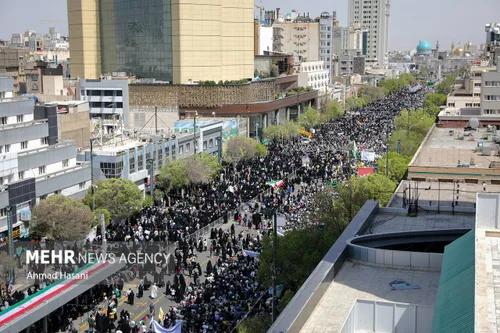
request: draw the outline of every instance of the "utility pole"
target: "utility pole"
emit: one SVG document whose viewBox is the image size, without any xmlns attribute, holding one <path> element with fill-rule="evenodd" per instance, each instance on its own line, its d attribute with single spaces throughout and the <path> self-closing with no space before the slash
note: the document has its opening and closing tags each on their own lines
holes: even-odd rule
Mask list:
<svg viewBox="0 0 500 333">
<path fill-rule="evenodd" d="M 276 267 L 277 253 L 277 213 L 276 210 L 274 214 L 273 235 L 273 260 L 272 281 L 273 286 L 272 313 L 272 322 L 274 323 L 276 316 L 277 311 L 276 306 L 277 293 L 276 286 L 276 275 L 277 271 Z"/>
<path fill-rule="evenodd" d="M 150 164 L 150 194 L 152 199 L 154 200 L 154 180 L 153 182 L 154 174 L 154 157 L 152 157 L 148 159 L 148 161 Z M 151 156 L 153 156 L 152 154 L 155 152 L 151 151 Z M 154 148 L 154 145 L 153 146 Z"/>
<path fill-rule="evenodd" d="M 194 119 L 194 155 L 198 154 L 197 153 L 197 147 L 196 130 L 196 120 L 197 112 L 195 112 Z"/>
<path fill-rule="evenodd" d="M 386 177 L 388 177 L 389 173 L 389 148 L 388 144 L 389 134 L 389 128 L 387 128 L 386 139 Z"/>
<path fill-rule="evenodd" d="M 14 245 L 13 232 L 12 221 L 11 216 L 12 218 L 12 212 L 11 214 L 12 207 L 8 205 L 7 210 L 7 216 L 8 236 L 8 244 L 9 256 L 14 257 Z M 10 269 L 10 281 L 13 285 L 15 282 L 15 273 L 14 268 Z"/>
<path fill-rule="evenodd" d="M 407 113 L 408 113 L 407 123 L 408 121 L 407 128 L 407 137 L 409 137 L 410 123 L 410 111 L 409 109 Z"/>
<path fill-rule="evenodd" d="M 155 108 L 155 134 L 158 134 L 158 119 L 157 114 L 158 110 L 157 112 L 158 107 L 156 105 Z"/>
<path fill-rule="evenodd" d="M 94 155 L 93 152 L 93 142 L 91 137 L 90 142 L 90 154 L 91 174 L 91 209 L 93 213 L 95 209 L 95 202 L 94 191 L 95 193 L 94 186 L 94 178 L 93 163 L 93 159 Z"/>
<path fill-rule="evenodd" d="M 222 141 L 220 136 L 217 138 L 218 142 L 218 163 L 221 164 L 222 156 Z"/>
</svg>

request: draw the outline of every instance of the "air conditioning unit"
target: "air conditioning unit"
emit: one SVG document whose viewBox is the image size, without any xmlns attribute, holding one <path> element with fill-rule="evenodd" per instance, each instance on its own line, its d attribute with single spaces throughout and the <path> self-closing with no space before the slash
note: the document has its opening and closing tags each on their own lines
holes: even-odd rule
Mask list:
<svg viewBox="0 0 500 333">
<path fill-rule="evenodd" d="M 21 221 L 28 222 L 26 221 L 30 221 L 31 217 L 31 211 L 29 210 L 22 210 L 20 213 L 20 217 Z"/>
</svg>

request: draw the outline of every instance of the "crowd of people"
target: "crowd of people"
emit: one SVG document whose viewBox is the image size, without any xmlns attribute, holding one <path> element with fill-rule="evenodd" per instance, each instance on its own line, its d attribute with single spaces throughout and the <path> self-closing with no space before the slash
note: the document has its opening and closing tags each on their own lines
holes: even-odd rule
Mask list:
<svg viewBox="0 0 500 333">
<path fill-rule="evenodd" d="M 403 89 L 358 111 L 350 113 L 323 124 L 309 141 L 270 142 L 267 156 L 242 161 L 234 166 L 224 168 L 217 179 L 209 184 L 167 192 L 162 204 L 143 210 L 139 216 L 110 226 L 106 231 L 107 241 L 123 242 L 145 248 L 150 241 L 176 244 L 175 250 L 163 267 L 135 267 L 131 278 L 142 278 L 138 291 L 133 291 L 132 300 L 143 296 L 143 290 L 165 288 L 165 292 L 176 305 L 167 312 L 162 323 L 166 328 L 174 325 L 177 320 L 183 320 L 183 332 L 229 332 L 240 319 L 257 304 L 257 308 L 266 311 L 266 293 L 257 282 L 258 259 L 247 253 L 260 250 L 262 237 L 271 229 L 274 213 L 279 212 L 285 220 L 279 231 L 302 227 L 305 222 L 302 216 L 310 206 L 316 194 L 328 184 L 344 181 L 355 173 L 360 165 L 371 166 L 373 162 L 361 161 L 359 157 L 350 153 L 354 147 L 381 155 L 386 151 L 387 138 L 392 130 L 394 117 L 403 109 L 414 109 L 422 106 L 425 91 L 410 93 L 407 89 Z M 107 318 L 111 317 L 116 329 L 122 332 L 146 332 L 140 323 L 133 325 L 126 312 L 117 316 L 119 296 L 125 291 L 130 302 L 130 292 L 122 290 L 123 284 L 119 277 L 117 281 L 107 281 L 95 295 L 100 295 L 99 300 L 107 299 Z M 210 239 L 188 236 L 217 220 L 234 224 L 230 230 L 214 229 L 210 232 Z M 209 251 L 211 258 L 204 269 L 200 264 L 196 254 L 205 250 Z M 266 183 L 282 179 L 281 189 L 272 188 Z M 235 233 L 234 225 L 242 225 L 249 230 L 245 233 Z M 94 326 L 102 326 L 103 319 L 93 316 Z M 99 231 L 93 242 L 102 242 Z M 173 277 L 172 281 L 164 277 L 169 274 Z"/>
</svg>

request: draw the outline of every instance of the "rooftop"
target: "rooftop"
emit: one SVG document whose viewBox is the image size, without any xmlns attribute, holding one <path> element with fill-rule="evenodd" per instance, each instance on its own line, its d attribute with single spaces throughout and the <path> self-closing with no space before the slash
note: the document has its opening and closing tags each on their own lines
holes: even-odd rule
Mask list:
<svg viewBox="0 0 500 333">
<path fill-rule="evenodd" d="M 435 304 L 440 272 L 393 269 L 381 267 L 376 267 L 355 263 L 348 261 L 343 266 L 339 273 L 332 282 L 302 329 L 300 333 L 332 333 L 341 332 L 345 321 L 349 315 L 354 304 L 357 299 L 381 300 L 431 306 Z M 422 289 L 404 290 L 391 290 L 390 282 L 400 280 L 413 285 L 419 285 Z"/>
<path fill-rule="evenodd" d="M 68 101 L 52 101 L 44 103 L 47 105 L 52 105 L 52 104 L 64 106 L 77 105 L 88 103 L 88 101 L 75 100 L 72 100 Z"/>
<path fill-rule="evenodd" d="M 488 142 L 488 132 L 484 129 L 480 129 L 468 132 L 461 128 L 455 129 L 435 127 L 430 134 L 417 153 L 409 167 L 433 167 L 437 168 L 450 167 L 457 167 L 462 164 L 469 169 L 489 169 L 492 162 L 500 162 L 500 157 L 498 157 L 499 149 L 497 145 L 493 142 Z M 483 142 L 484 146 L 491 148 L 491 154 L 485 157 L 477 148 L 479 142 Z M 494 136 L 497 133 L 490 133 Z"/>
</svg>

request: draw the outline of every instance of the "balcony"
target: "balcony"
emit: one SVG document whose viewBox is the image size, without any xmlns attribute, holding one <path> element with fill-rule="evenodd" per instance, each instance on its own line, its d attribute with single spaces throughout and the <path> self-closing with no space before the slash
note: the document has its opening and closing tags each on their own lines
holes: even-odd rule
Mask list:
<svg viewBox="0 0 500 333">
<path fill-rule="evenodd" d="M 36 178 L 36 196 L 38 197 L 49 194 L 53 193 L 56 191 L 70 187 L 81 183 L 90 180 L 90 164 L 83 164 L 73 167 L 64 169 L 60 171 L 54 173 L 48 174 L 43 175 Z"/>
<path fill-rule="evenodd" d="M 34 140 L 48 136 L 48 126 L 46 118 L 45 120 L 39 120 L 21 123 L 12 124 L 0 126 L 0 141 L 4 144 L 11 144 L 18 143 L 23 141 L 27 141 Z"/>
<path fill-rule="evenodd" d="M 44 165 L 48 165 L 56 163 L 66 159 L 74 158 L 76 154 L 76 145 L 75 141 L 64 141 L 55 145 L 47 146 L 18 153 L 18 171 L 24 171 Z"/>
<path fill-rule="evenodd" d="M 0 115 L 3 117 L 10 117 L 25 114 L 29 114 L 33 113 L 34 103 L 32 99 L 20 97 L 15 97 L 17 98 L 0 99 Z"/>
</svg>

